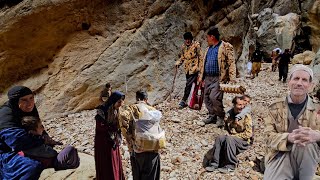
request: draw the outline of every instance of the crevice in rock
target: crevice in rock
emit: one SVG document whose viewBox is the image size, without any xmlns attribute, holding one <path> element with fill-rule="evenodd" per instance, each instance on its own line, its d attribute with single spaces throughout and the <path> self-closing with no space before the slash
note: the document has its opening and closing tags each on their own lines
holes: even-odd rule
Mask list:
<svg viewBox="0 0 320 180">
<path fill-rule="evenodd" d="M 4 8 L 6 6 L 11 7 L 16 5 L 23 1 L 24 0 L 0 0 L 0 8 Z"/>
<path fill-rule="evenodd" d="M 128 79 L 137 74 L 139 74 L 146 70 L 146 69 L 150 66 L 146 64 L 146 65 L 141 66 L 136 69 L 129 74 L 126 75 L 126 76 Z"/>
</svg>

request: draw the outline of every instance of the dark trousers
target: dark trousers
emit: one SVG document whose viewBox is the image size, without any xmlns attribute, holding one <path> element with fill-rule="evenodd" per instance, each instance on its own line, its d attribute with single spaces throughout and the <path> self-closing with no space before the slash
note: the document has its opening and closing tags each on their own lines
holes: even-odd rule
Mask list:
<svg viewBox="0 0 320 180">
<path fill-rule="evenodd" d="M 214 146 L 213 159 L 211 162 L 217 163 L 221 167 L 225 165 L 232 165 L 236 167 L 238 160 L 236 156 L 238 154 L 246 150 L 249 146 L 248 142 L 233 136 L 221 135 L 216 138 Z"/>
<path fill-rule="evenodd" d="M 188 101 L 187 100 L 191 91 L 192 86 L 193 82 L 196 82 L 198 75 L 198 73 L 194 73 L 196 74 L 190 74 L 192 75 L 186 74 L 186 84 L 184 92 L 184 95 L 182 100 L 184 101 Z"/>
<path fill-rule="evenodd" d="M 55 170 L 59 170 L 74 169 L 78 167 L 79 167 L 80 163 L 80 159 L 78 155 L 77 149 L 70 145 L 68 145 L 61 151 L 60 152 L 57 156 L 56 160 L 54 162 L 54 166 Z"/>
<path fill-rule="evenodd" d="M 280 81 L 283 77 L 283 81 L 286 81 L 288 72 L 288 65 L 279 65 L 279 79 Z"/>
<path fill-rule="evenodd" d="M 159 153 L 151 152 L 143 152 L 141 153 L 134 153 L 134 155 L 130 157 L 132 169 L 133 180 L 159 180 L 160 178 L 160 157 Z"/>
<path fill-rule="evenodd" d="M 213 76 L 215 77 L 207 76 L 205 78 L 204 97 L 204 101 L 207 109 L 208 109 L 209 113 L 209 115 L 214 115 L 218 116 L 223 119 L 225 114 L 223 106 L 223 101 L 222 103 L 223 97 L 223 93 L 221 90 L 220 92 L 219 76 Z"/>
</svg>

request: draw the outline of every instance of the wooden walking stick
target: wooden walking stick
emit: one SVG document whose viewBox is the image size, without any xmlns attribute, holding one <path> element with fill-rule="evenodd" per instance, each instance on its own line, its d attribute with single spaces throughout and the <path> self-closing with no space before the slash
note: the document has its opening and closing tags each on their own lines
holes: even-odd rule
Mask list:
<svg viewBox="0 0 320 180">
<path fill-rule="evenodd" d="M 173 80 L 172 87 L 170 93 L 169 101 L 171 101 L 173 90 L 174 92 L 175 81 L 178 70 L 178 69 L 176 66 Z"/>
</svg>

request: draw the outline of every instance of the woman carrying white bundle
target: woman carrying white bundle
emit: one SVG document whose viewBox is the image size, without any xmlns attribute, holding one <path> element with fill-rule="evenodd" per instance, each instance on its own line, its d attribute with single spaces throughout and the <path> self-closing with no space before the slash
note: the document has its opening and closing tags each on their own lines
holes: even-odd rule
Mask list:
<svg viewBox="0 0 320 180">
<path fill-rule="evenodd" d="M 142 90 L 136 91 L 136 104 L 126 107 L 125 107 L 123 112 L 120 116 L 122 125 L 122 132 L 126 139 L 128 143 L 128 147 L 131 152 L 131 160 L 133 179 L 136 180 L 160 180 L 160 155 L 157 151 L 165 147 L 165 133 L 160 127 L 160 121 L 162 117 L 162 113 L 151 106 L 147 103 L 148 97 L 147 92 Z"/>
</svg>

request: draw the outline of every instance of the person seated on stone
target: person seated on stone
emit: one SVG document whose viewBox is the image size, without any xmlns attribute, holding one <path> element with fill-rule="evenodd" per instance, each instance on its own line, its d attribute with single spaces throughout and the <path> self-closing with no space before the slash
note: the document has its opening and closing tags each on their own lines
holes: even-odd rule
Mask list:
<svg viewBox="0 0 320 180">
<path fill-rule="evenodd" d="M 23 86 L 15 86 L 10 88 L 8 92 L 8 101 L 0 107 L 0 175 L 0 179 L 38 179 L 40 175 L 44 168 L 40 162 L 29 158 L 20 156 L 17 152 L 30 149 L 44 144 L 44 140 L 30 135 L 22 126 L 21 121 L 22 117 L 27 116 L 39 116 L 37 109 L 35 105 L 34 96 L 33 92 L 27 87 Z M 47 134 L 46 138 L 50 138 Z"/>
<path fill-rule="evenodd" d="M 110 96 L 112 92 L 112 88 L 110 83 L 107 83 L 102 91 L 101 90 L 100 97 L 101 103 L 106 102 Z"/>
<path fill-rule="evenodd" d="M 148 104 L 148 96 L 147 92 L 143 90 L 136 91 L 136 98 L 137 102 L 133 105 L 127 106 L 120 116 L 122 123 L 122 131 L 127 141 L 129 150 L 131 154 L 130 160 L 131 160 L 133 179 L 136 180 L 146 179 L 151 180 L 160 180 L 160 155 L 158 150 L 164 148 L 165 133 L 160 126 L 160 121 L 162 117 L 162 113 L 158 110 Z"/>
<path fill-rule="evenodd" d="M 238 121 L 244 118 L 246 114 L 250 114 L 251 112 L 251 106 L 250 101 L 251 103 L 251 97 L 248 95 L 244 95 L 241 97 L 244 102 L 244 107 L 240 113 L 235 116 L 236 121 Z M 226 121 L 233 112 L 234 111 L 232 107 L 228 112 L 227 110 L 224 120 Z"/>
<path fill-rule="evenodd" d="M 244 95 L 241 97 L 244 102 L 244 107 L 240 113 L 236 115 L 236 120 L 238 121 L 244 118 L 246 114 L 250 114 L 251 112 L 251 106 L 250 101 L 251 103 L 251 97 L 248 95 Z"/>
<path fill-rule="evenodd" d="M 290 179 L 311 180 L 315 174 L 320 158 L 320 118 L 317 114 L 317 111 L 311 98 L 308 94 L 308 92 L 313 86 L 313 70 L 304 65 L 298 64 L 292 67 L 288 77 L 289 77 L 288 85 L 289 93 L 286 97 L 275 101 L 274 103 L 269 106 L 268 115 L 265 120 L 265 130 L 266 150 L 265 163 L 266 169 L 264 173 L 264 180 L 285 179 Z"/>
<path fill-rule="evenodd" d="M 55 170 L 76 169 L 80 164 L 80 160 L 76 149 L 72 146 L 68 145 L 58 154 L 56 150 L 53 149 L 52 142 L 45 137 L 45 144 L 29 149 L 21 151 L 18 154 L 21 156 L 28 157 L 37 160 L 41 162 L 44 168 L 55 168 Z M 28 133 L 37 138 L 43 138 L 44 128 L 41 121 L 39 117 L 33 116 L 26 116 L 22 118 L 22 125 Z"/>
<path fill-rule="evenodd" d="M 252 120 L 251 115 L 247 113 L 244 118 L 239 121 L 236 121 L 236 115 L 240 113 L 243 109 L 245 104 L 242 97 L 236 97 L 232 100 L 233 106 L 233 110 L 232 112 L 226 121 L 226 126 L 228 133 L 225 135 L 220 135 L 215 139 L 215 143 L 213 149 L 213 157 L 211 161 L 210 166 L 206 167 L 206 170 L 210 172 L 216 170 L 216 169 L 223 173 L 231 172 L 234 171 L 238 163 L 238 159 L 237 159 L 236 155 L 248 149 L 250 143 L 250 139 L 252 136 Z"/>
</svg>

